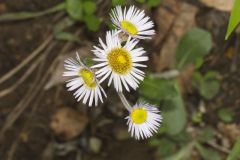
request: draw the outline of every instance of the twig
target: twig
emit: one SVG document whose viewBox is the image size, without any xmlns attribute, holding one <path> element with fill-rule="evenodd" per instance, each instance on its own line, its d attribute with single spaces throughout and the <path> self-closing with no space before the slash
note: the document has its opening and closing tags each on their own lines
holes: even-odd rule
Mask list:
<svg viewBox="0 0 240 160">
<path fill-rule="evenodd" d="M 45 48 L 50 42 L 53 38 L 53 36 L 51 35 L 49 36 L 48 36 L 40 46 L 35 50 L 23 61 L 17 66 L 10 71 L 0 78 L 0 84 L 4 82 L 14 75 L 15 74 L 30 62 L 34 58 L 40 53 L 41 53 L 41 51 L 45 49 Z"/>
<path fill-rule="evenodd" d="M 65 3 L 63 2 L 64 3 L 60 3 L 55 6 L 53 6 L 53 7 L 43 11 L 37 12 L 26 12 L 10 13 L 2 14 L 0 17 L 0 22 L 7 21 L 23 20 L 37 17 L 42 16 L 56 12 L 61 11 L 65 9 Z"/>
<path fill-rule="evenodd" d="M 27 93 L 25 96 L 18 104 L 14 109 L 8 116 L 6 122 L 0 131 L 0 139 L 4 137 L 4 133 L 10 128 L 22 113 L 29 105 L 30 103 L 33 99 L 41 90 L 42 87 L 43 89 L 44 84 L 58 62 L 58 60 L 60 59 L 56 58 L 49 68 L 47 72 L 45 74 L 40 80 L 35 82 L 33 86 Z M 57 55 L 60 55 L 64 53 L 70 48 L 71 42 L 68 42 L 63 48 L 59 54 Z M 77 30 L 76 35 L 77 35 L 81 32 Z"/>
<path fill-rule="evenodd" d="M 19 140 L 20 136 L 18 136 L 14 141 L 9 150 L 7 154 L 7 160 L 13 160 L 16 149 L 19 143 Z M 39 97 L 35 102 L 35 103 L 32 108 L 32 110 L 30 114 L 30 118 L 32 117 L 34 112 L 36 111 L 40 97 L 44 94 L 43 93 L 42 91 L 38 96 Z M 40 66 L 38 73 L 37 71 L 38 75 L 36 76 L 37 78 L 35 79 L 38 79 L 39 78 L 44 65 L 44 61 L 43 60 Z M 27 128 L 26 125 L 21 129 L 21 132 L 18 133 L 22 133 L 22 130 L 23 131 Z M 27 122 L 29 122 L 28 120 Z"/>
<path fill-rule="evenodd" d="M 27 93 L 23 99 L 22 99 L 8 116 L 6 120 L 6 122 L 3 126 L 0 132 L 0 138 L 4 137 L 4 133 L 8 130 L 21 114 L 27 107 L 31 101 L 34 96 L 35 98 L 35 94 L 36 96 L 40 88 L 41 84 L 41 81 L 39 84 L 39 81 L 36 81 L 29 91 Z M 36 86 L 38 87 L 35 87 Z"/>
<path fill-rule="evenodd" d="M 16 150 L 18 145 L 19 137 L 15 140 L 14 144 L 13 144 L 8 152 L 8 156 L 9 155 L 7 159 L 8 160 L 12 160 L 14 158 L 14 154 Z"/>
<path fill-rule="evenodd" d="M 44 57 L 39 58 L 41 59 L 36 60 L 33 64 L 25 73 L 15 84 L 10 87 L 1 91 L 0 92 L 0 98 L 1 98 L 9 94 L 13 91 L 23 82 L 27 79 L 36 68 L 40 62 L 41 62 Z"/>
<path fill-rule="evenodd" d="M 226 154 L 229 154 L 230 152 L 231 151 L 226 148 L 221 146 L 220 146 L 214 142 L 210 141 L 206 143 L 209 145 L 217 150 L 218 150 Z"/>
<path fill-rule="evenodd" d="M 28 91 L 24 98 L 22 99 L 8 116 L 5 123 L 0 131 L 0 138 L 3 138 L 5 133 L 7 129 L 8 130 L 21 114 L 27 107 L 31 101 L 35 96 L 41 88 L 40 88 L 42 83 L 43 83 L 40 78 L 37 77 L 35 82 L 32 86 Z M 50 45 L 46 52 L 46 54 L 43 54 L 39 59 L 43 56 L 47 56 L 50 52 L 54 45 L 55 47 L 56 43 L 54 43 Z"/>
</svg>

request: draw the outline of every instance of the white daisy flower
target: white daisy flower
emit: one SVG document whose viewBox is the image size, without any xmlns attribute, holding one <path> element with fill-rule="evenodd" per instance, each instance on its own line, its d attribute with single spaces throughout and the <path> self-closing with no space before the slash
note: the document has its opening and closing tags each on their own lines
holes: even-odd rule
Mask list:
<svg viewBox="0 0 240 160">
<path fill-rule="evenodd" d="M 155 34 L 155 32 L 152 28 L 154 27 L 154 25 L 152 21 L 150 21 L 150 17 L 146 16 L 145 15 L 144 11 L 142 11 L 132 6 L 127 10 L 126 7 L 122 10 L 121 6 L 117 6 L 116 8 L 112 9 L 111 14 L 110 12 L 111 19 L 114 24 L 119 30 L 118 32 L 120 32 L 122 31 L 130 36 L 134 38 L 143 39 L 151 39 L 151 36 Z"/>
<path fill-rule="evenodd" d="M 78 54 L 76 54 L 76 60 L 72 59 L 72 58 L 65 60 L 65 64 L 64 65 L 66 70 L 63 75 L 64 76 L 76 77 L 74 79 L 68 80 L 66 85 L 69 89 L 67 90 L 72 91 L 76 89 L 77 89 L 74 94 L 75 97 L 79 102 L 82 98 L 85 105 L 89 99 L 89 104 L 87 105 L 92 106 L 94 100 L 96 106 L 98 105 L 98 101 L 100 98 L 101 102 L 103 102 L 102 93 L 106 98 L 106 95 L 103 89 L 100 85 L 96 77 L 95 78 L 95 73 L 89 68 L 82 63 L 80 59 Z"/>
<path fill-rule="evenodd" d="M 142 55 L 146 52 L 141 48 L 134 48 L 139 41 L 132 39 L 129 37 L 124 46 L 122 46 L 119 38 L 115 31 L 108 31 L 106 35 L 106 44 L 99 38 L 101 48 L 94 46 L 95 50 L 92 52 L 98 57 L 93 59 L 95 61 L 100 63 L 95 65 L 94 64 L 93 68 L 100 68 L 96 73 L 98 77 L 102 77 L 100 83 L 109 77 L 108 85 L 110 85 L 113 81 L 115 89 L 121 93 L 123 89 L 122 84 L 129 92 L 129 86 L 135 90 L 139 84 L 139 80 L 144 80 L 144 72 L 135 67 L 145 67 L 147 66 L 139 63 L 140 62 L 147 61 L 148 57 Z"/>
<path fill-rule="evenodd" d="M 161 112 L 155 107 L 145 103 L 141 103 L 133 106 L 130 112 L 130 115 L 127 117 L 125 118 L 129 121 L 127 122 L 128 126 L 128 131 L 131 132 L 131 136 L 136 138 L 137 140 L 151 137 L 153 134 L 157 132 L 161 122 L 162 122 L 162 117 L 159 113 Z"/>
</svg>

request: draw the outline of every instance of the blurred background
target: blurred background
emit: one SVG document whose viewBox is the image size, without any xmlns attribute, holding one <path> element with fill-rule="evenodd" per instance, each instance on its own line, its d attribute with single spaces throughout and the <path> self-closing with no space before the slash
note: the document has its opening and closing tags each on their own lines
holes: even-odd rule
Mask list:
<svg viewBox="0 0 240 160">
<path fill-rule="evenodd" d="M 240 151 L 240 122 L 240 73 L 239 69 L 240 37 L 240 29 L 238 28 L 225 40 L 230 15 L 235 0 L 77 0 L 0 0 L 0 160 L 160 160 L 237 160 Z M 133 105 L 139 98 L 159 106 L 164 119 L 158 133 L 146 140 L 137 141 L 128 134 L 125 118 L 128 114 L 112 86 L 110 89 L 104 82 L 103 86 L 107 93 L 108 97 L 100 106 L 90 108 L 75 100 L 71 92 L 66 91 L 65 83 L 66 79 L 62 77 L 64 59 L 74 57 L 77 50 L 86 63 L 90 63 L 93 56 L 91 52 L 92 46 L 98 44 L 98 37 L 105 38 L 106 31 L 113 28 L 109 15 L 110 9 L 118 4 L 127 6 L 134 5 L 143 10 L 154 21 L 156 33 L 152 40 L 141 41 L 140 45 L 144 47 L 150 59 L 147 63 L 145 80 L 141 84 L 138 90 L 125 94 Z"/>
</svg>

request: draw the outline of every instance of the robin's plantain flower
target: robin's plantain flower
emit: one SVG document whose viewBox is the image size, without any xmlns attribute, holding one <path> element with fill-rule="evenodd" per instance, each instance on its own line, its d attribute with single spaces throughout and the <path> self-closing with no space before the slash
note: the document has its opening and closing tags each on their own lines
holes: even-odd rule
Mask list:
<svg viewBox="0 0 240 160">
<path fill-rule="evenodd" d="M 143 48 L 136 48 L 137 40 L 132 39 L 129 37 L 124 46 L 121 45 L 121 41 L 115 31 L 108 31 L 106 35 L 106 45 L 100 38 L 99 40 L 101 48 L 94 46 L 95 50 L 92 52 L 97 56 L 93 60 L 99 63 L 92 67 L 100 69 L 96 73 L 98 77 L 102 77 L 100 82 L 104 81 L 105 79 L 109 77 L 108 85 L 110 85 L 113 81 L 115 89 L 119 92 L 122 92 L 124 86 L 127 91 L 129 91 L 129 86 L 135 90 L 139 86 L 139 81 L 144 79 L 144 72 L 138 69 L 138 67 L 146 67 L 146 65 L 140 64 L 140 62 L 147 61 L 148 57 L 143 55 L 145 52 Z"/>
<path fill-rule="evenodd" d="M 161 122 L 162 122 L 162 116 L 160 115 L 160 111 L 155 107 L 149 104 L 145 103 L 140 103 L 133 106 L 130 111 L 130 114 L 127 118 L 126 116 L 128 127 L 128 129 L 131 134 L 131 136 L 136 138 L 137 140 L 142 139 L 148 138 L 152 136 L 153 134 L 157 132 Z"/>
<path fill-rule="evenodd" d="M 130 89 L 137 89 L 141 81 L 143 81 L 145 73 L 142 71 L 143 67 L 148 67 L 143 63 L 149 59 L 145 54 L 145 50 L 137 45 L 140 39 L 150 39 L 155 33 L 153 27 L 155 26 L 148 16 L 142 11 L 133 6 L 122 9 L 119 5 L 110 12 L 111 19 L 117 29 L 106 33 L 105 42 L 99 37 L 99 45 L 95 46 L 92 51 L 95 56 L 94 60 L 96 64 L 91 67 L 86 66 L 80 59 L 79 55 L 76 53 L 76 59 L 70 58 L 65 61 L 65 69 L 63 76 L 71 77 L 71 79 L 67 81 L 66 85 L 69 91 L 74 91 L 74 95 L 77 100 L 78 101 L 82 100 L 84 104 L 93 105 L 98 106 L 99 101 L 103 102 L 103 97 L 106 97 L 106 93 L 100 85 L 103 81 L 107 80 L 109 87 L 112 83 L 117 92 L 124 106 L 128 112 L 127 120 L 128 130 L 130 132 L 131 136 L 138 140 L 148 138 L 158 131 L 163 119 L 158 109 L 154 106 L 144 102 L 138 103 L 132 106 L 128 101 L 124 95 L 125 90 L 130 91 Z"/>
<path fill-rule="evenodd" d="M 71 58 L 67 59 L 64 64 L 65 68 L 67 71 L 64 72 L 63 76 L 67 76 L 74 77 L 73 79 L 69 80 L 68 80 L 66 85 L 69 89 L 67 90 L 71 91 L 76 90 L 74 94 L 75 97 L 79 102 L 82 98 L 85 105 L 89 100 L 88 106 L 92 106 L 94 100 L 96 107 L 98 103 L 99 98 L 101 102 L 103 102 L 102 93 L 106 98 L 106 95 L 104 91 L 100 85 L 96 77 L 95 78 L 95 74 L 92 70 L 82 63 L 80 59 L 78 54 L 76 54 L 76 60 Z"/>
<path fill-rule="evenodd" d="M 110 12 L 111 19 L 114 25 L 118 28 L 118 32 L 120 32 L 122 31 L 130 36 L 134 38 L 143 39 L 151 39 L 151 35 L 152 37 L 155 33 L 156 32 L 152 29 L 154 26 L 154 25 L 152 21 L 150 21 L 150 17 L 146 16 L 145 15 L 144 11 L 142 11 L 138 9 L 133 6 L 129 7 L 128 11 L 125 6 L 124 10 L 123 8 L 122 10 L 121 6 L 117 6 L 116 8 L 112 9 L 111 14 Z"/>
</svg>

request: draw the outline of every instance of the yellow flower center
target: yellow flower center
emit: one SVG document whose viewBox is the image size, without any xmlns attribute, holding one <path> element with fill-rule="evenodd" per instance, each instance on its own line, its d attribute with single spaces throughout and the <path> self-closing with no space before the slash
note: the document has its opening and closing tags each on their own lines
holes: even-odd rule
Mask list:
<svg viewBox="0 0 240 160">
<path fill-rule="evenodd" d="M 131 114 L 131 118 L 133 122 L 134 123 L 138 124 L 142 124 L 142 123 L 146 122 L 147 118 L 147 111 L 146 110 L 142 108 L 137 108 L 139 109 L 134 109 Z"/>
<path fill-rule="evenodd" d="M 124 74 L 128 73 L 132 66 L 132 59 L 129 53 L 126 49 L 122 48 L 116 48 L 111 50 L 107 57 L 109 64 L 113 71 L 119 74 Z"/>
<path fill-rule="evenodd" d="M 136 27 L 133 23 L 132 23 L 128 21 L 124 20 L 122 21 L 121 22 L 121 27 L 125 30 L 132 35 L 137 35 L 138 31 Z"/>
<path fill-rule="evenodd" d="M 94 74 L 91 70 L 84 68 L 79 71 L 79 76 L 82 77 L 83 80 L 85 84 L 86 85 L 91 88 L 95 88 L 96 86 L 96 82 L 94 76 Z"/>
</svg>

